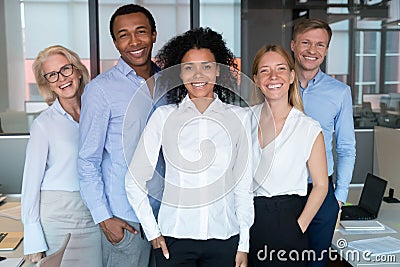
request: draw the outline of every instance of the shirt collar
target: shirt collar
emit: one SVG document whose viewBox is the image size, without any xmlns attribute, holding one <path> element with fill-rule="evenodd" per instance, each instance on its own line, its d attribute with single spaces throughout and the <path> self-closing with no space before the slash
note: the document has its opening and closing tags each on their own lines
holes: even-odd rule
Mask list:
<svg viewBox="0 0 400 267">
<path fill-rule="evenodd" d="M 307 90 L 309 90 L 310 85 L 313 86 L 317 84 L 321 80 L 322 80 L 324 74 L 321 69 L 319 69 L 316 75 L 309 81 L 307 86 Z M 299 83 L 301 91 L 305 90 L 301 85 L 300 80 Z"/>
<path fill-rule="evenodd" d="M 52 105 L 53 107 L 54 105 L 55 110 L 61 114 L 61 115 L 70 120 L 75 122 L 71 115 L 64 110 L 60 103 L 58 98 L 56 98 L 56 99 Z"/>
<path fill-rule="evenodd" d="M 212 111 L 217 111 L 221 109 L 222 106 L 223 108 L 224 103 L 219 99 L 217 94 L 215 93 L 212 95 L 214 96 L 214 100 L 205 111 L 204 113 L 206 113 Z M 187 109 L 193 109 L 197 111 L 197 109 L 193 102 L 189 97 L 188 93 L 179 105 L 179 108 L 184 110 Z"/>
<path fill-rule="evenodd" d="M 323 75 L 323 73 L 321 69 L 319 69 L 316 75 L 309 81 L 309 85 L 312 84 L 310 85 L 314 85 L 316 84 L 322 79 Z"/>
<path fill-rule="evenodd" d="M 135 75 L 137 75 L 135 70 L 130 66 L 120 57 L 117 63 L 116 68 L 117 68 L 126 76 L 127 76 L 131 73 L 133 73 Z M 153 62 L 151 62 L 155 74 L 159 72 L 161 69 Z"/>
<path fill-rule="evenodd" d="M 55 109 L 64 116 L 68 113 L 63 109 L 63 108 L 60 103 L 58 98 L 56 98 L 52 105 L 52 107 L 53 105 Z"/>
<path fill-rule="evenodd" d="M 316 75 L 312 80 L 314 84 L 316 84 L 321 80 L 322 80 L 323 77 L 323 73 L 321 69 L 319 69 Z"/>
</svg>

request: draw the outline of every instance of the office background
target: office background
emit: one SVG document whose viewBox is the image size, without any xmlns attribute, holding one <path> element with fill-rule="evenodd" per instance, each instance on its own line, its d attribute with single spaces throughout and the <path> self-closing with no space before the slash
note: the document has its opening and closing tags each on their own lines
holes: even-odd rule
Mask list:
<svg viewBox="0 0 400 267">
<path fill-rule="evenodd" d="M 45 106 L 38 92 L 31 69 L 32 63 L 38 52 L 49 45 L 61 44 L 77 52 L 90 70 L 93 77 L 113 66 L 119 55 L 112 42 L 108 27 L 110 16 L 119 6 L 129 3 L 141 4 L 152 12 L 156 21 L 158 33 L 153 55 L 157 52 L 168 39 L 193 27 L 208 26 L 222 33 L 229 47 L 233 51 L 237 58 L 243 73 L 248 75 L 253 58 L 258 48 L 265 43 L 279 43 L 289 49 L 293 24 L 299 19 L 304 17 L 325 19 L 333 28 L 333 36 L 326 61 L 323 67 L 328 74 L 350 85 L 352 89 L 354 122 L 356 130 L 357 146 L 357 159 L 352 183 L 357 184 L 363 183 L 366 172 L 373 172 L 374 148 L 374 126 L 400 128 L 400 51 L 399 47 L 400 39 L 400 1 L 394 0 L 205 0 L 145 0 L 129 1 L 107 0 L 0 0 L 0 121 L 1 129 L 4 133 L 0 135 L 0 161 L 13 158 L 12 163 L 2 164 L 0 171 L 0 182 L 4 189 L 11 180 L 15 183 L 22 171 L 21 166 L 24 160 L 27 135 L 31 122 Z M 18 143 L 14 149 L 9 145 L 13 143 Z M 246 91 L 241 94 L 246 97 Z"/>
</svg>

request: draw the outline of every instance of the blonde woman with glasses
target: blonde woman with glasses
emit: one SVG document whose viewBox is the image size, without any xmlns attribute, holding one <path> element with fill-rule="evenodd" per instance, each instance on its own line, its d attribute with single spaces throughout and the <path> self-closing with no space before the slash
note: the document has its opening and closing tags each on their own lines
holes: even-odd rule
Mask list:
<svg viewBox="0 0 400 267">
<path fill-rule="evenodd" d="M 101 266 L 101 249 L 100 234 L 98 226 L 94 224 L 89 211 L 83 203 L 81 198 L 76 163 L 77 165 L 79 129 L 79 124 L 81 97 L 84 87 L 89 80 L 88 71 L 76 53 L 62 46 L 57 45 L 48 47 L 39 53 L 33 64 L 33 70 L 40 93 L 50 107 L 44 111 L 33 122 L 30 132 L 30 139 L 27 147 L 22 189 L 22 221 L 24 225 L 24 253 L 31 262 L 36 262 L 60 248 L 67 233 L 71 233 L 71 239 L 64 255 L 62 266 Z"/>
</svg>

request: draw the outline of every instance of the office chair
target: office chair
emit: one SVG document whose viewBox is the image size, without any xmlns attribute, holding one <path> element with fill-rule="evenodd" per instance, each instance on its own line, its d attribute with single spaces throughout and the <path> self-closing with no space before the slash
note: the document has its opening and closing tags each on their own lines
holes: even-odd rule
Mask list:
<svg viewBox="0 0 400 267">
<path fill-rule="evenodd" d="M 47 256 L 43 258 L 38 262 L 36 266 L 39 267 L 59 267 L 61 264 L 64 253 L 70 239 L 71 235 L 72 234 L 68 233 L 67 234 L 61 247 L 61 248 L 51 255 Z"/>
<path fill-rule="evenodd" d="M 371 102 L 363 102 L 362 104 L 361 113 L 361 117 L 356 119 L 355 122 L 359 128 L 369 128 L 374 126 L 377 125 L 377 120 L 375 115 L 372 110 Z"/>
</svg>

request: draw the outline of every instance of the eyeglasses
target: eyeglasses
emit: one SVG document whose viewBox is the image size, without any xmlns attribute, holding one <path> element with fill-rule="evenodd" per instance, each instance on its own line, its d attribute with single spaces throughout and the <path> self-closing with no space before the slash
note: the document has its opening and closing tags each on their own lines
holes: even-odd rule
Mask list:
<svg viewBox="0 0 400 267">
<path fill-rule="evenodd" d="M 58 81 L 59 80 L 59 76 L 60 74 L 64 77 L 68 77 L 72 75 L 75 67 L 73 64 L 67 64 L 63 66 L 62 66 L 58 72 L 56 71 L 54 71 L 44 74 L 44 78 L 50 83 L 54 83 Z"/>
</svg>

